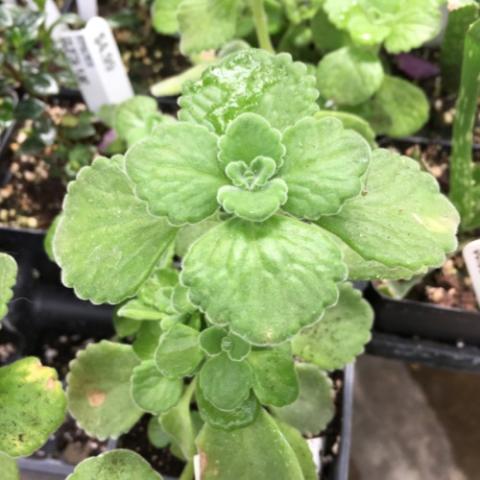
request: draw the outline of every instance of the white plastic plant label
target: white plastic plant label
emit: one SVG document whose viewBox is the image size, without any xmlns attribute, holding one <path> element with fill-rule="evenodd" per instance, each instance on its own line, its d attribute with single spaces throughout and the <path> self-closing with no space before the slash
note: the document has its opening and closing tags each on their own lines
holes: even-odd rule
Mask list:
<svg viewBox="0 0 480 480">
<path fill-rule="evenodd" d="M 323 441 L 321 437 L 314 437 L 306 440 L 310 450 L 312 454 L 313 461 L 315 465 L 317 473 L 319 473 L 321 469 L 321 452 L 323 448 Z M 201 480 L 201 459 L 199 453 L 193 457 L 194 476 L 195 480 Z"/>
<path fill-rule="evenodd" d="M 472 281 L 473 288 L 475 293 L 478 305 L 480 306 L 480 239 L 477 239 L 468 243 L 463 250 L 463 255 L 466 265 L 469 274 Z"/>
<path fill-rule="evenodd" d="M 60 38 L 61 46 L 77 79 L 82 95 L 90 110 L 96 113 L 103 104 L 117 104 L 133 96 L 133 90 L 122 61 L 117 45 L 107 21 L 100 17 L 93 17 L 87 23 L 84 29 L 73 31 L 63 32 Z"/>
<path fill-rule="evenodd" d="M 97 0 L 76 0 L 77 11 L 79 16 L 84 20 L 87 21 L 91 18 L 97 16 L 98 12 L 98 5 Z"/>
</svg>

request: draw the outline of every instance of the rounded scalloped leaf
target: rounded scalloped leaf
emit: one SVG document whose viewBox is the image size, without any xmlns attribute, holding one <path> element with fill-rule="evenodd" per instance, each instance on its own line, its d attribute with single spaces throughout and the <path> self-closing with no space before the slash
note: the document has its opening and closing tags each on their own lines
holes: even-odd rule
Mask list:
<svg viewBox="0 0 480 480">
<path fill-rule="evenodd" d="M 126 166 L 128 174 L 135 184 L 136 194 L 147 202 L 152 213 L 159 216 L 166 216 L 172 224 L 178 225 L 199 222 L 211 215 L 219 208 L 216 199 L 217 190 L 222 186 L 229 183 L 217 160 L 217 144 L 218 138 L 203 126 L 181 123 L 162 125 L 156 129 L 155 133 L 129 150 L 126 156 Z"/>
<path fill-rule="evenodd" d="M 223 411 L 231 411 L 236 409 L 247 400 L 252 384 L 252 373 L 249 366 L 246 362 L 236 361 L 231 360 L 225 352 L 219 355 L 208 359 L 202 367 L 199 374 L 199 385 L 205 398 L 209 402 L 216 408 Z"/>
<path fill-rule="evenodd" d="M 368 302 L 363 299 L 360 292 L 348 283 L 340 286 L 340 296 L 336 305 L 328 309 L 322 319 L 314 325 L 303 330 L 292 339 L 292 351 L 295 356 L 306 362 L 312 363 L 324 370 L 331 371 L 342 368 L 364 350 L 364 345 L 371 339 L 371 329 L 373 322 L 373 311 Z"/>
<path fill-rule="evenodd" d="M 0 472 L 2 472 L 2 480 L 20 480 L 20 475 L 18 466 L 16 461 L 12 458 L 6 454 L 0 451 Z"/>
<path fill-rule="evenodd" d="M 319 228 L 288 217 L 275 216 L 263 223 L 251 223 L 233 218 L 209 230 L 192 246 L 184 260 L 181 280 L 190 290 L 190 298 L 207 316 L 212 323 L 223 325 L 228 324 L 231 330 L 254 345 L 267 345 L 280 343 L 297 333 L 300 329 L 317 321 L 327 307 L 337 302 L 338 292 L 336 284 L 346 278 L 347 271 L 338 248 Z"/>
<path fill-rule="evenodd" d="M 181 377 L 191 375 L 195 370 L 203 358 L 203 353 L 200 347 L 199 340 L 199 332 L 193 328 L 182 324 L 176 324 L 161 336 L 155 354 L 155 358 L 158 370 L 164 375 L 170 377 Z"/>
<path fill-rule="evenodd" d="M 115 449 L 99 455 L 100 456 L 88 458 L 76 466 L 72 474 L 69 475 L 66 480 L 131 480 L 135 479 L 142 480 L 162 480 L 162 476 L 154 470 L 146 460 L 138 454 L 130 450 L 122 449 Z"/>
<path fill-rule="evenodd" d="M 283 209 L 297 216 L 312 220 L 324 215 L 331 215 L 337 213 L 347 199 L 357 196 L 362 189 L 362 177 L 367 170 L 371 153 L 369 145 L 357 132 L 343 128 L 342 122 L 333 117 L 325 118 L 305 118 L 283 132 L 283 142 L 287 149 L 283 166 L 279 174 L 288 186 L 288 199 Z"/>
<path fill-rule="evenodd" d="M 245 427 L 229 431 L 216 428 L 206 424 L 200 433 L 196 440 L 201 460 L 201 480 L 237 480 L 242 479 L 283 480 L 304 480 L 303 473 L 295 453 L 272 417 L 266 411 L 261 410 L 252 423 Z"/>
<path fill-rule="evenodd" d="M 299 382 L 299 394 L 297 399 L 292 403 L 283 407 L 271 407 L 272 412 L 276 417 L 299 430 L 302 434 L 309 437 L 318 435 L 328 424 L 333 417 L 335 412 L 335 407 L 333 399 L 334 395 L 332 386 L 332 382 L 325 372 L 316 366 L 308 363 L 299 363 L 295 366 L 297 371 Z"/>
<path fill-rule="evenodd" d="M 70 362 L 70 372 L 67 377 L 67 391 L 69 410 L 81 428 L 90 435 L 102 440 L 109 437 L 116 438 L 121 434 L 126 432 L 136 423 L 143 413 L 141 409 L 137 407 L 131 398 L 130 391 L 130 378 L 135 367 L 140 363 L 131 346 L 104 340 L 96 344 L 91 344 L 77 354 L 76 358 Z"/>
<path fill-rule="evenodd" d="M 257 397 L 262 404 L 275 406 L 279 407 L 287 405 L 296 400 L 299 394 L 299 385 L 291 350 L 289 343 L 274 348 L 258 349 L 252 350 L 247 360 L 252 369 L 253 377 L 253 388 Z"/>
<path fill-rule="evenodd" d="M 225 430 L 231 430 L 247 426 L 254 421 L 260 410 L 260 405 L 252 391 L 248 398 L 240 405 L 233 410 L 227 411 L 223 411 L 218 409 L 206 399 L 201 390 L 198 386 L 195 395 L 196 401 L 201 417 L 205 422 L 214 427 Z"/>
<path fill-rule="evenodd" d="M 221 187 L 218 191 L 217 196 L 218 201 L 226 212 L 248 221 L 255 222 L 263 222 L 269 218 L 277 212 L 281 206 L 287 202 L 288 194 L 288 188 L 286 183 L 281 179 L 277 178 L 270 181 L 262 188 L 255 190 L 246 190 L 242 188 L 229 185 Z"/>
<path fill-rule="evenodd" d="M 227 335 L 227 331 L 221 327 L 215 326 L 211 326 L 201 331 L 199 338 L 199 344 L 201 348 L 207 355 L 212 356 L 219 355 L 222 351 L 222 339 Z"/>
<path fill-rule="evenodd" d="M 36 357 L 26 357 L 11 364 L 0 368 L 0 451 L 14 457 L 30 455 L 42 446 L 53 432 L 61 425 L 65 418 L 66 410 L 66 398 L 55 369 L 43 366 Z"/>
<path fill-rule="evenodd" d="M 230 333 L 223 338 L 221 342 L 221 347 L 224 352 L 226 352 L 230 360 L 239 362 L 244 360 L 248 356 L 251 351 L 251 344 L 247 342 L 236 334 Z"/>
<path fill-rule="evenodd" d="M 163 332 L 161 326 L 161 322 L 149 321 L 144 321 L 135 336 L 135 339 L 132 345 L 133 350 L 139 359 L 144 360 L 153 359 L 158 345 L 159 339 Z"/>
<path fill-rule="evenodd" d="M 385 42 L 385 48 L 391 53 L 397 53 L 407 51 L 420 46 L 425 42 L 433 38 L 441 28 L 441 20 L 440 1 L 434 0 L 326 0 L 324 7 L 330 19 L 338 28 L 348 30 L 354 42 L 359 44 L 376 45 Z"/>
<path fill-rule="evenodd" d="M 282 130 L 294 123 L 299 119 L 313 114 L 319 109 L 316 101 L 318 94 L 315 77 L 307 74 L 306 66 L 299 62 L 293 62 L 290 55 L 285 53 L 274 55 L 259 49 L 245 49 L 227 56 L 219 63 L 208 68 L 197 82 L 184 85 L 183 96 L 178 100 L 181 107 L 179 119 L 204 125 L 218 133 L 223 133 L 231 121 L 244 112 L 252 112 L 263 116 L 274 128 Z"/>
<path fill-rule="evenodd" d="M 378 56 L 374 52 L 364 49 L 357 48 L 353 47 L 345 47 L 330 53 L 321 59 L 317 68 L 317 84 L 323 98 L 332 100 L 338 105 L 356 105 L 365 101 L 369 98 L 380 88 L 384 75 L 382 64 Z"/>
<path fill-rule="evenodd" d="M 385 75 L 381 86 L 374 96 L 364 103 L 348 109 L 354 113 L 362 117 L 367 120 L 377 134 L 386 134 L 392 137 L 401 137 L 411 135 L 421 129 L 428 120 L 430 107 L 429 102 L 424 92 L 417 86 L 401 78 Z"/>
<path fill-rule="evenodd" d="M 118 163 L 103 157 L 97 157 L 90 167 L 84 167 L 79 173 L 76 180 L 69 184 L 67 194 L 64 200 L 64 211 L 56 231 L 54 241 L 55 258 L 62 269 L 62 281 L 66 286 L 73 287 L 77 296 L 82 299 L 87 299 L 97 304 L 106 302 L 116 304 L 134 295 L 140 286 L 148 277 L 152 269 L 174 238 L 176 230 L 169 226 L 165 219 L 153 217 L 148 213 L 146 204 L 134 195 L 132 184 L 124 172 L 119 168 Z"/>
<path fill-rule="evenodd" d="M 338 215 L 321 218 L 318 223 L 339 237 L 366 260 L 373 260 L 381 263 L 388 267 L 400 267 L 415 272 L 426 267 L 439 267 L 445 259 L 445 254 L 454 251 L 457 245 L 456 234 L 459 222 L 458 212 L 446 197 L 440 193 L 438 184 L 434 177 L 427 173 L 421 171 L 418 162 L 384 149 L 379 149 L 373 152 L 368 174 L 362 194 L 346 203 Z"/>
<path fill-rule="evenodd" d="M 153 416 L 148 420 L 147 432 L 148 440 L 154 447 L 159 448 L 164 448 L 170 444 L 171 440 L 169 436 L 163 429 L 159 421 L 158 417 Z"/>
<path fill-rule="evenodd" d="M 9 255 L 4 253 L 0 253 L 0 322 L 6 316 L 8 309 L 8 303 L 13 296 L 13 287 L 15 283 L 17 274 L 17 265 L 15 260 Z"/>
<path fill-rule="evenodd" d="M 176 379 L 168 378 L 162 375 L 157 368 L 154 360 L 149 360 L 143 362 L 133 369 L 131 380 L 131 392 L 132 398 L 138 407 L 147 412 L 154 414 L 159 414 L 168 410 L 178 402 L 182 394 L 183 387 L 183 383 L 181 379 Z"/>
<path fill-rule="evenodd" d="M 277 166 L 281 165 L 285 149 L 281 142 L 281 133 L 277 130 L 271 127 L 267 120 L 256 114 L 247 112 L 240 115 L 233 120 L 228 126 L 224 134 L 219 141 L 219 160 L 225 168 L 231 162 L 242 161 L 249 166 L 256 157 L 261 156 L 272 158 L 275 162 Z"/>
</svg>

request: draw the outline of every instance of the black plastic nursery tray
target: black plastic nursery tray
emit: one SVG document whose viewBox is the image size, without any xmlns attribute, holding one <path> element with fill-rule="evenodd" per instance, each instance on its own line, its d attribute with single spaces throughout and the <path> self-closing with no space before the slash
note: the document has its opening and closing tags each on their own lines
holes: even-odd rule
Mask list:
<svg viewBox="0 0 480 480">
<path fill-rule="evenodd" d="M 376 355 L 412 362 L 418 362 L 433 366 L 475 371 L 480 371 L 480 313 L 453 308 L 446 308 L 424 302 L 409 300 L 397 300 L 381 294 L 371 283 L 364 292 L 365 297 L 371 304 L 375 312 L 374 328 L 372 341 L 367 345 L 367 352 Z"/>
</svg>

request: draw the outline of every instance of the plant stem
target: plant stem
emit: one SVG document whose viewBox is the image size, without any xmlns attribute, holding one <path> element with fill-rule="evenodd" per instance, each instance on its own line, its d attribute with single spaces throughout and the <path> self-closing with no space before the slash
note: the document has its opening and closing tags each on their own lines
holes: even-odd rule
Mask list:
<svg viewBox="0 0 480 480">
<path fill-rule="evenodd" d="M 465 38 L 459 95 L 457 100 L 455 118 L 453 128 L 452 150 L 450 162 L 450 198 L 459 211 L 462 219 L 462 226 L 464 230 L 474 227 L 473 222 L 478 221 L 480 216 L 479 208 L 476 202 L 474 172 L 474 165 L 472 156 L 473 134 L 477 105 L 477 99 L 480 92 L 480 84 L 479 80 L 480 70 L 480 20 L 476 20 L 470 27 Z"/>
<path fill-rule="evenodd" d="M 274 50 L 271 41 L 268 29 L 268 21 L 264 6 L 263 0 L 250 0 L 250 5 L 252 10 L 255 27 L 258 41 L 260 48 L 264 49 L 274 54 Z"/>
<path fill-rule="evenodd" d="M 190 459 L 185 466 L 179 478 L 179 480 L 193 480 L 194 476 L 194 474 L 193 459 Z"/>
</svg>

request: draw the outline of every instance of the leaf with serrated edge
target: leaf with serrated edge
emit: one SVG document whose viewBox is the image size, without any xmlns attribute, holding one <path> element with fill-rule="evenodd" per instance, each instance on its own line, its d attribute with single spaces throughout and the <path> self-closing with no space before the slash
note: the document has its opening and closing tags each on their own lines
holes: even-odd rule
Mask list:
<svg viewBox="0 0 480 480">
<path fill-rule="evenodd" d="M 378 56 L 372 51 L 349 46 L 334 51 L 323 57 L 317 68 L 317 81 L 322 97 L 333 101 L 338 105 L 355 105 L 364 102 L 376 92 L 382 83 L 384 74 L 382 65 Z"/>
<path fill-rule="evenodd" d="M 176 324 L 168 331 L 161 336 L 155 355 L 155 359 L 157 363 L 157 367 L 165 376 L 172 377 L 182 377 L 193 373 L 203 358 L 203 353 L 199 344 L 199 332 L 192 328 L 182 324 Z"/>
<path fill-rule="evenodd" d="M 202 367 L 199 374 L 199 385 L 205 398 L 216 408 L 223 411 L 230 411 L 237 408 L 248 398 L 252 384 L 252 374 L 249 365 L 245 362 L 232 361 L 225 352 L 209 359 L 208 359 Z"/>
<path fill-rule="evenodd" d="M 272 411 L 278 418 L 299 430 L 303 435 L 311 437 L 319 434 L 327 425 L 333 417 L 335 412 L 335 408 L 333 400 L 333 394 L 332 383 L 326 373 L 314 365 L 305 363 L 297 363 L 296 368 L 299 380 L 300 390 L 298 398 L 292 403 L 283 407 L 271 407 Z"/>
<path fill-rule="evenodd" d="M 400 267 L 415 271 L 423 267 L 436 267 L 441 265 L 445 259 L 445 254 L 454 251 L 457 245 L 456 234 L 460 216 L 448 199 L 440 193 L 437 181 L 429 174 L 421 171 L 418 163 L 411 159 L 383 149 L 374 151 L 364 189 L 361 195 L 345 203 L 341 212 L 335 216 L 321 218 L 318 223 L 338 236 L 365 259 L 379 262 L 389 267 Z"/>
<path fill-rule="evenodd" d="M 158 321 L 165 317 L 165 313 L 161 312 L 156 309 L 145 304 L 136 298 L 131 300 L 130 300 L 124 304 L 119 308 L 117 313 L 119 317 L 124 317 L 135 320 L 140 321 L 145 321 L 149 320 Z"/>
<path fill-rule="evenodd" d="M 258 401 L 252 391 L 248 398 L 240 405 L 233 410 L 227 411 L 223 411 L 218 409 L 206 399 L 202 392 L 200 387 L 196 387 L 196 400 L 199 410 L 202 419 L 213 427 L 225 430 L 231 430 L 245 426 L 253 422 L 260 410 Z"/>
<path fill-rule="evenodd" d="M 162 480 L 162 476 L 154 470 L 144 458 L 135 452 L 124 449 L 115 449 L 94 457 L 87 458 L 77 465 L 74 470 L 65 480 L 131 480 L 135 479 L 142 480 Z"/>
<path fill-rule="evenodd" d="M 421 45 L 435 36 L 439 31 L 441 24 L 440 2 L 435 0 L 326 0 L 324 7 L 330 19 L 338 28 L 348 30 L 354 42 L 358 44 L 375 45 L 385 42 L 385 46 L 388 52 L 395 53 L 408 51 Z"/>
<path fill-rule="evenodd" d="M 0 451 L 0 472 L 2 472 L 2 480 L 20 480 L 20 476 L 18 466 L 15 460 L 6 454 Z"/>
<path fill-rule="evenodd" d="M 303 472 L 304 480 L 318 480 L 318 476 L 313 458 L 312 453 L 306 439 L 304 439 L 299 431 L 286 423 L 275 418 L 277 425 L 296 455 Z"/>
<path fill-rule="evenodd" d="M 159 216 L 166 216 L 172 224 L 178 225 L 199 222 L 213 214 L 218 208 L 216 197 L 217 191 L 220 187 L 229 183 L 217 160 L 217 137 L 202 126 L 180 122 L 180 123 L 160 125 L 151 136 L 135 145 L 127 152 L 126 159 L 127 173 L 136 185 L 136 194 L 147 202 L 152 213 Z"/>
<path fill-rule="evenodd" d="M 245 427 L 227 431 L 215 428 L 206 424 L 196 439 L 201 459 L 201 480 L 231 480 L 248 479 L 277 480 L 305 480 L 295 453 L 274 420 L 262 409 L 254 422 Z"/>
<path fill-rule="evenodd" d="M 281 133 L 269 125 L 268 121 L 259 115 L 247 112 L 240 115 L 231 122 L 226 130 L 225 134 L 219 139 L 219 160 L 225 168 L 231 162 L 242 161 L 249 165 L 256 157 L 261 156 L 272 158 L 278 166 L 281 166 L 283 156 L 285 152 L 285 148 L 281 142 Z"/>
<path fill-rule="evenodd" d="M 177 11 L 177 17 L 181 39 L 180 48 L 183 53 L 188 54 L 200 52 L 204 50 L 215 49 L 223 46 L 227 41 L 232 39 L 235 35 L 237 23 L 237 18 L 241 4 L 239 0 L 183 0 L 180 4 Z"/>
<path fill-rule="evenodd" d="M 176 230 L 169 226 L 165 219 L 153 217 L 148 213 L 145 203 L 135 197 L 131 183 L 118 164 L 104 157 L 97 157 L 91 166 L 83 168 L 79 173 L 75 181 L 70 183 L 64 202 L 64 212 L 56 231 L 54 241 L 54 255 L 62 270 L 62 281 L 66 286 L 73 287 L 77 296 L 82 299 L 88 299 L 96 304 L 106 302 L 115 304 L 133 296 L 146 278 L 174 237 Z"/>
<path fill-rule="evenodd" d="M 66 398 L 56 371 L 41 364 L 40 360 L 34 357 L 26 357 L 11 364 L 0 368 L 0 451 L 14 457 L 30 455 L 44 444 L 52 433 L 61 425 L 65 418 L 66 410 Z"/>
<path fill-rule="evenodd" d="M 417 86 L 401 78 L 385 75 L 384 79 L 380 88 L 373 97 L 366 102 L 353 107 L 349 107 L 350 111 L 366 119 L 374 129 L 377 134 L 386 134 L 392 137 L 401 137 L 411 135 L 421 129 L 428 120 L 429 116 L 429 102 L 424 92 Z"/>
<path fill-rule="evenodd" d="M 181 379 L 173 379 L 163 376 L 158 370 L 154 360 L 146 360 L 133 369 L 131 380 L 131 392 L 132 398 L 136 405 L 143 410 L 150 413 L 155 414 L 163 413 L 172 407 L 177 403 L 181 396 L 183 388 L 183 383 Z"/>
<path fill-rule="evenodd" d="M 183 94 L 178 101 L 181 107 L 179 119 L 204 125 L 220 134 L 224 132 L 230 122 L 243 112 L 252 112 L 261 115 L 276 129 L 282 130 L 299 119 L 313 114 L 319 109 L 316 100 L 318 96 L 315 77 L 307 74 L 306 66 L 299 62 L 293 62 L 290 55 L 285 53 L 273 55 L 263 50 L 249 48 L 230 54 L 217 64 L 208 68 L 198 82 L 184 85 Z"/>
<path fill-rule="evenodd" d="M 292 356 L 291 348 L 289 344 L 285 344 L 274 348 L 258 349 L 252 350 L 247 360 L 251 367 L 253 375 L 253 388 L 257 397 L 262 404 L 278 406 L 278 407 L 288 405 L 297 399 L 299 392 L 298 380 Z"/>
<path fill-rule="evenodd" d="M 288 197 L 287 193 L 288 189 L 286 184 L 282 179 L 276 178 L 269 182 L 261 189 L 251 191 L 241 188 L 233 186 L 223 186 L 218 190 L 217 199 L 227 213 L 230 213 L 240 218 L 254 222 L 262 222 L 266 220 L 276 213 L 282 205 L 286 202 Z"/>
<path fill-rule="evenodd" d="M 219 355 L 222 351 L 222 339 L 226 336 L 228 332 L 224 329 L 220 327 L 216 326 L 211 326 L 201 331 L 199 338 L 199 343 L 201 348 L 207 355 L 212 356 Z"/>
<path fill-rule="evenodd" d="M 211 229 L 192 246 L 184 260 L 181 280 L 190 290 L 190 300 L 206 313 L 212 323 L 229 326 L 232 331 L 253 344 L 264 345 L 280 343 L 297 333 L 302 327 L 312 324 L 321 317 L 326 307 L 335 303 L 338 297 L 336 283 L 345 279 L 347 272 L 339 250 L 321 230 L 291 218 L 276 216 L 263 223 L 249 223 L 233 218 Z"/>
<path fill-rule="evenodd" d="M 128 140 L 131 138 L 132 131 L 138 129 L 145 129 L 147 118 L 158 111 L 157 101 L 151 97 L 141 95 L 137 95 L 127 100 L 118 105 L 115 111 L 114 120 L 114 128 L 117 134 L 122 138 Z"/>
<path fill-rule="evenodd" d="M 288 199 L 283 208 L 294 215 L 311 220 L 317 219 L 322 215 L 331 215 L 337 213 L 346 200 L 356 196 L 360 193 L 362 185 L 361 177 L 367 169 L 370 157 L 370 148 L 365 140 L 357 133 L 351 130 L 345 130 L 339 120 L 331 117 L 322 119 L 308 118 L 301 120 L 284 132 L 283 141 L 287 149 L 280 175 L 288 185 Z"/>
<path fill-rule="evenodd" d="M 70 372 L 67 377 L 67 391 L 69 411 L 82 429 L 90 435 L 102 440 L 109 437 L 116 438 L 121 434 L 126 432 L 136 423 L 143 413 L 134 403 L 130 395 L 130 378 L 133 370 L 140 362 L 129 345 L 115 343 L 104 340 L 96 344 L 91 344 L 77 354 L 76 358 L 70 363 Z"/>
<path fill-rule="evenodd" d="M 194 391 L 195 384 L 191 382 L 185 390 L 183 396 L 177 404 L 167 412 L 159 416 L 160 423 L 163 429 L 171 439 L 173 444 L 177 445 L 184 459 L 191 459 L 196 452 L 194 441 L 196 434 L 195 428 L 192 417 L 190 406 L 191 399 Z"/>
<path fill-rule="evenodd" d="M 178 30 L 177 11 L 178 7 L 182 0 L 155 0 L 152 4 L 151 9 L 152 25 L 157 32 L 168 35 L 175 34 Z"/>
<path fill-rule="evenodd" d="M 4 253 L 0 253 L 0 322 L 8 312 L 8 303 L 13 296 L 13 292 L 12 288 L 15 284 L 17 273 L 17 265 L 15 260 L 9 255 Z"/>
<path fill-rule="evenodd" d="M 328 309 L 322 319 L 314 325 L 303 330 L 292 339 L 292 351 L 295 356 L 306 362 L 313 363 L 324 370 L 331 371 L 342 368 L 359 354 L 363 352 L 364 346 L 371 338 L 370 332 L 373 322 L 373 311 L 369 304 L 362 297 L 360 292 L 353 288 L 351 284 L 347 283 L 340 286 L 340 296 L 336 305 Z"/>
</svg>

